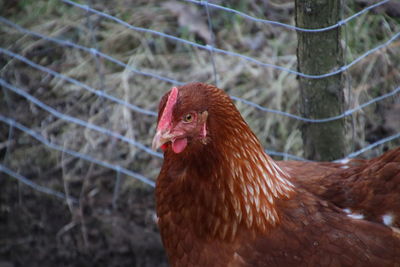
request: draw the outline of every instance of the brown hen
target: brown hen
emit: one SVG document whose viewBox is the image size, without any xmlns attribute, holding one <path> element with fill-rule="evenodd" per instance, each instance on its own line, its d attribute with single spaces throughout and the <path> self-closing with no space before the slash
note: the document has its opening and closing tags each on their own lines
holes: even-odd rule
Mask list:
<svg viewBox="0 0 400 267">
<path fill-rule="evenodd" d="M 156 198 L 158 222 L 164 246 L 172 266 L 400 266 L 400 236 L 391 228 L 364 220 L 353 219 L 330 202 L 319 198 L 302 187 L 294 172 L 289 173 L 269 157 L 228 96 L 221 90 L 213 86 L 200 83 L 194 83 L 170 90 L 160 102 L 157 132 L 153 140 L 153 148 L 163 147 L 164 153 L 164 162 L 157 181 L 156 190 Z"/>
</svg>

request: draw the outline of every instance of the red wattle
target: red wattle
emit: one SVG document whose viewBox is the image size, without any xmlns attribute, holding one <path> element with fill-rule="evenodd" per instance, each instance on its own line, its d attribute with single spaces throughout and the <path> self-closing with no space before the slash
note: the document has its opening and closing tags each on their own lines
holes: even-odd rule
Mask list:
<svg viewBox="0 0 400 267">
<path fill-rule="evenodd" d="M 165 143 L 162 145 L 161 146 L 162 151 L 165 151 L 166 150 L 168 146 L 167 143 Z"/>
<path fill-rule="evenodd" d="M 187 144 L 187 138 L 180 138 L 182 139 L 177 139 L 172 142 L 172 148 L 175 154 L 176 152 L 176 154 L 180 153 L 186 148 Z"/>
</svg>

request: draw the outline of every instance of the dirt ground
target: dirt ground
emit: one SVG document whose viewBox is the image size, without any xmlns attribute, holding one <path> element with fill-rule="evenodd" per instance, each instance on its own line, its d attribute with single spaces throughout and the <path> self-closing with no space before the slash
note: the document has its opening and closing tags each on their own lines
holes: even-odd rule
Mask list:
<svg viewBox="0 0 400 267">
<path fill-rule="evenodd" d="M 36 192 L 25 186 L 21 186 L 16 182 L 10 179 L 0 179 L 0 267 L 38 266 L 167 266 L 166 259 L 154 219 L 154 198 L 152 189 L 135 189 L 120 196 L 125 200 L 114 210 L 110 204 L 112 195 L 105 192 L 99 192 L 97 196 L 81 200 L 81 206 L 69 208 L 64 201 Z M 1 173 L 2 178 L 6 177 Z"/>
</svg>

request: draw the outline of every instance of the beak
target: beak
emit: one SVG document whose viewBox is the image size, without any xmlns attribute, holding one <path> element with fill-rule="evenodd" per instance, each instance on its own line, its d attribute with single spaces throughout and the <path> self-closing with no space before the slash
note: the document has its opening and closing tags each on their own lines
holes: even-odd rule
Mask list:
<svg viewBox="0 0 400 267">
<path fill-rule="evenodd" d="M 157 150 L 159 148 L 164 144 L 171 140 L 173 136 L 170 134 L 168 130 L 167 131 L 163 130 L 157 130 L 156 134 L 153 139 L 152 144 L 152 148 L 153 150 Z"/>
</svg>

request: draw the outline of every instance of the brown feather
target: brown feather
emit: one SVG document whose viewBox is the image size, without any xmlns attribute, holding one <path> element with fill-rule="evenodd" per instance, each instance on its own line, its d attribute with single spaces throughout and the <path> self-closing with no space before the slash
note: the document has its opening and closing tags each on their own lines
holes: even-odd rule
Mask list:
<svg viewBox="0 0 400 267">
<path fill-rule="evenodd" d="M 162 238 L 171 266 L 371 266 L 397 266 L 400 261 L 400 240 L 390 228 L 362 220 L 352 219 L 334 205 L 319 198 L 298 186 L 290 175 L 265 154 L 261 145 L 227 95 L 216 87 L 199 83 L 179 87 L 178 103 L 174 106 L 172 125 L 177 125 L 185 113 L 194 111 L 200 114 L 207 110 L 207 143 L 193 135 L 188 135 L 188 145 L 181 153 L 175 154 L 169 145 L 164 153 L 164 162 L 157 181 L 156 191 L 157 215 Z M 166 96 L 160 104 L 159 117 L 165 106 Z"/>
<path fill-rule="evenodd" d="M 392 220 L 389 226 L 400 227 L 400 147 L 387 152 L 381 156 L 370 160 L 351 160 L 346 163 L 308 162 L 284 161 L 278 162 L 279 166 L 287 171 L 293 178 L 293 182 L 325 200 L 329 201 L 342 208 L 351 210 L 353 213 L 362 214 L 366 220 L 384 224 L 384 216 L 390 216 Z"/>
</svg>

